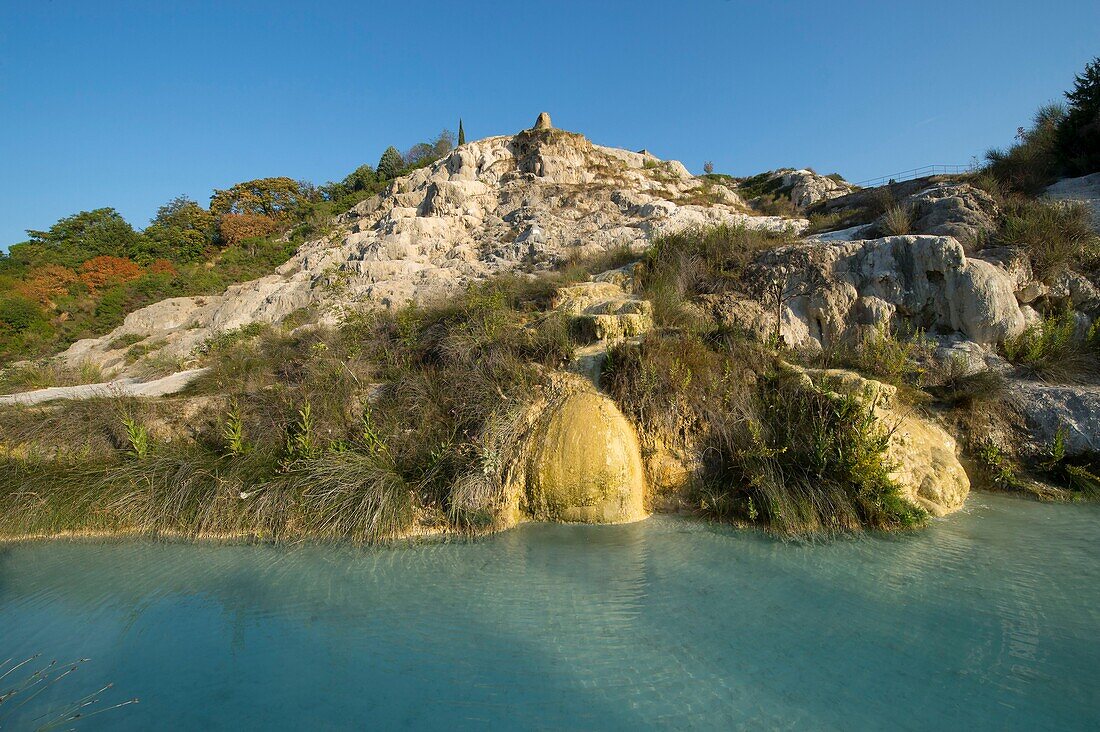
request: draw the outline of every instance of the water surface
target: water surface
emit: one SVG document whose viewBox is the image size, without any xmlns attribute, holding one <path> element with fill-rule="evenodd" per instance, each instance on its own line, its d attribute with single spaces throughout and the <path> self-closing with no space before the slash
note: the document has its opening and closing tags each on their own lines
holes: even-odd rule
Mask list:
<svg viewBox="0 0 1100 732">
<path fill-rule="evenodd" d="M 695 522 L 664 518 L 618 527 L 532 525 L 474 542 L 377 549 L 226 547 L 147 543 L 40 543 L 0 548 L 0 660 L 40 653 L 46 658 L 92 659 L 0 726 L 20 729 L 44 710 L 114 681 L 105 701 L 138 696 L 142 702 L 89 719 L 78 729 L 493 728 L 576 729 L 1097 729 L 1100 714 L 1100 505 L 1049 505 L 979 493 L 961 513 L 916 534 L 798 546 Z"/>
</svg>

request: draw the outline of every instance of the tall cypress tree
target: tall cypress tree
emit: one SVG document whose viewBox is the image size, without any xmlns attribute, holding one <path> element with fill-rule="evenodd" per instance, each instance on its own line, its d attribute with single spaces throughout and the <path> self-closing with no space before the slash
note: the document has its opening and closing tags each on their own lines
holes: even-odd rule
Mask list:
<svg viewBox="0 0 1100 732">
<path fill-rule="evenodd" d="M 457 144 L 460 146 L 465 144 L 465 137 L 462 119 L 460 117 L 460 121 L 458 129 L 458 139 Z"/>
</svg>

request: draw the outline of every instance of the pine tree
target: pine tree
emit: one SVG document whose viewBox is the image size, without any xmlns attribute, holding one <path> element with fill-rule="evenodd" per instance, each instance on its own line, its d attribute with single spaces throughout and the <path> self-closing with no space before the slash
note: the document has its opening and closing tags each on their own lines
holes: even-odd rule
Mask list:
<svg viewBox="0 0 1100 732">
<path fill-rule="evenodd" d="M 460 121 L 458 129 L 458 140 L 457 144 L 460 146 L 465 144 L 465 137 L 462 119 L 460 117 Z"/>
<path fill-rule="evenodd" d="M 403 157 L 399 151 L 394 147 L 390 146 L 384 152 L 381 157 L 376 170 L 378 175 L 384 179 L 391 179 L 400 175 L 405 166 L 405 162 Z"/>
<path fill-rule="evenodd" d="M 1064 94 L 1070 104 L 1068 112 L 1058 129 L 1058 152 L 1067 173 L 1071 175 L 1082 175 L 1100 171 L 1100 56 L 1087 64 L 1083 72 L 1075 77 L 1074 89 Z"/>
</svg>

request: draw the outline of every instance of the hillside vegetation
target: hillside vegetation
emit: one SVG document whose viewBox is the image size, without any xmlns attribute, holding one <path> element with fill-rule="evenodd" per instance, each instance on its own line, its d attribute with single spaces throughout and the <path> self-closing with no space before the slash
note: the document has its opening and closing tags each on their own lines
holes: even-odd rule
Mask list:
<svg viewBox="0 0 1100 732">
<path fill-rule="evenodd" d="M 364 164 L 340 181 L 319 186 L 285 177 L 250 180 L 213 192 L 207 207 L 182 195 L 162 205 L 144 230 L 136 229 L 111 207 L 82 211 L 62 219 L 45 231 L 28 231 L 29 239 L 0 253 L 0 363 L 54 354 L 78 339 L 104 334 L 119 325 L 128 312 L 169 297 L 219 294 L 229 285 L 266 275 L 292 255 L 299 244 L 323 233 L 333 216 L 384 189 L 393 179 L 433 162 L 453 148 L 454 136 L 446 130 L 431 143 L 419 143 L 403 154 L 391 147 L 384 152 L 376 169 Z"/>
<path fill-rule="evenodd" d="M 530 507 L 546 495 L 530 443 L 546 439 L 546 414 L 562 409 L 561 384 L 581 382 L 595 408 L 570 416 L 587 430 L 605 407 L 626 423 L 647 511 L 685 511 L 790 538 L 912 528 L 962 508 L 974 482 L 1060 500 L 1100 498 L 1100 458 L 1088 430 L 1100 430 L 1100 244 L 1085 206 L 1035 196 L 1053 176 L 1090 165 L 1089 128 L 1079 113 L 1100 96 L 1100 59 L 1079 78 L 1068 113 L 1042 112 L 1033 128 L 976 174 L 863 191 L 808 171 L 787 169 L 739 181 L 713 174 L 697 179 L 675 162 L 592 145 L 579 134 L 555 130 L 544 112 L 531 130 L 469 144 L 435 167 L 389 182 L 450 148 L 448 136 L 402 155 L 390 147 L 377 165 L 318 189 L 283 178 L 249 181 L 213 194 L 208 209 L 186 200 L 173 201 L 140 233 L 108 209 L 78 214 L 16 247 L 4 261 L 7 357 L 47 352 L 82 333 L 105 328 L 142 300 L 198 290 L 267 269 L 329 226 L 344 226 L 337 245 L 315 241 L 340 300 L 339 318 L 305 307 L 201 331 L 189 319 L 171 328 L 188 334 L 189 365 L 206 367 L 183 392 L 164 399 L 113 398 L 5 407 L 0 425 L 0 538 L 102 531 L 291 540 L 318 538 L 365 542 L 429 532 L 476 532 L 547 518 Z M 731 184 L 762 210 L 806 211 L 839 202 L 867 233 L 851 240 L 804 237 L 805 219 L 750 216 Z M 615 497 L 601 457 L 573 470 L 591 485 L 560 498 L 571 509 Z M 573 425 L 552 447 L 576 454 L 605 439 Z M 148 356 L 155 336 L 139 332 L 103 338 Z M 795 181 L 818 181 L 817 204 L 797 196 Z M 395 294 L 426 291 L 429 272 L 448 285 L 421 299 Z M 387 276 L 395 285 L 385 303 L 370 299 Z M 380 190 L 383 195 L 335 220 L 332 216 Z M 439 263 L 467 265 L 463 280 Z"/>
</svg>

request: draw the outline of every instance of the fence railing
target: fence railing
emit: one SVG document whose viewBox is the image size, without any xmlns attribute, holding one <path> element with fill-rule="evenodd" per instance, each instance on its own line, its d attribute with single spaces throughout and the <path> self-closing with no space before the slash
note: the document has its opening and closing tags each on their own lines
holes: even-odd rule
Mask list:
<svg viewBox="0 0 1100 732">
<path fill-rule="evenodd" d="M 893 182 L 900 182 L 935 175 L 955 175 L 973 172 L 975 168 L 974 164 L 968 165 L 928 165 L 889 175 L 857 182 L 854 184 L 860 187 L 874 187 Z"/>
</svg>

